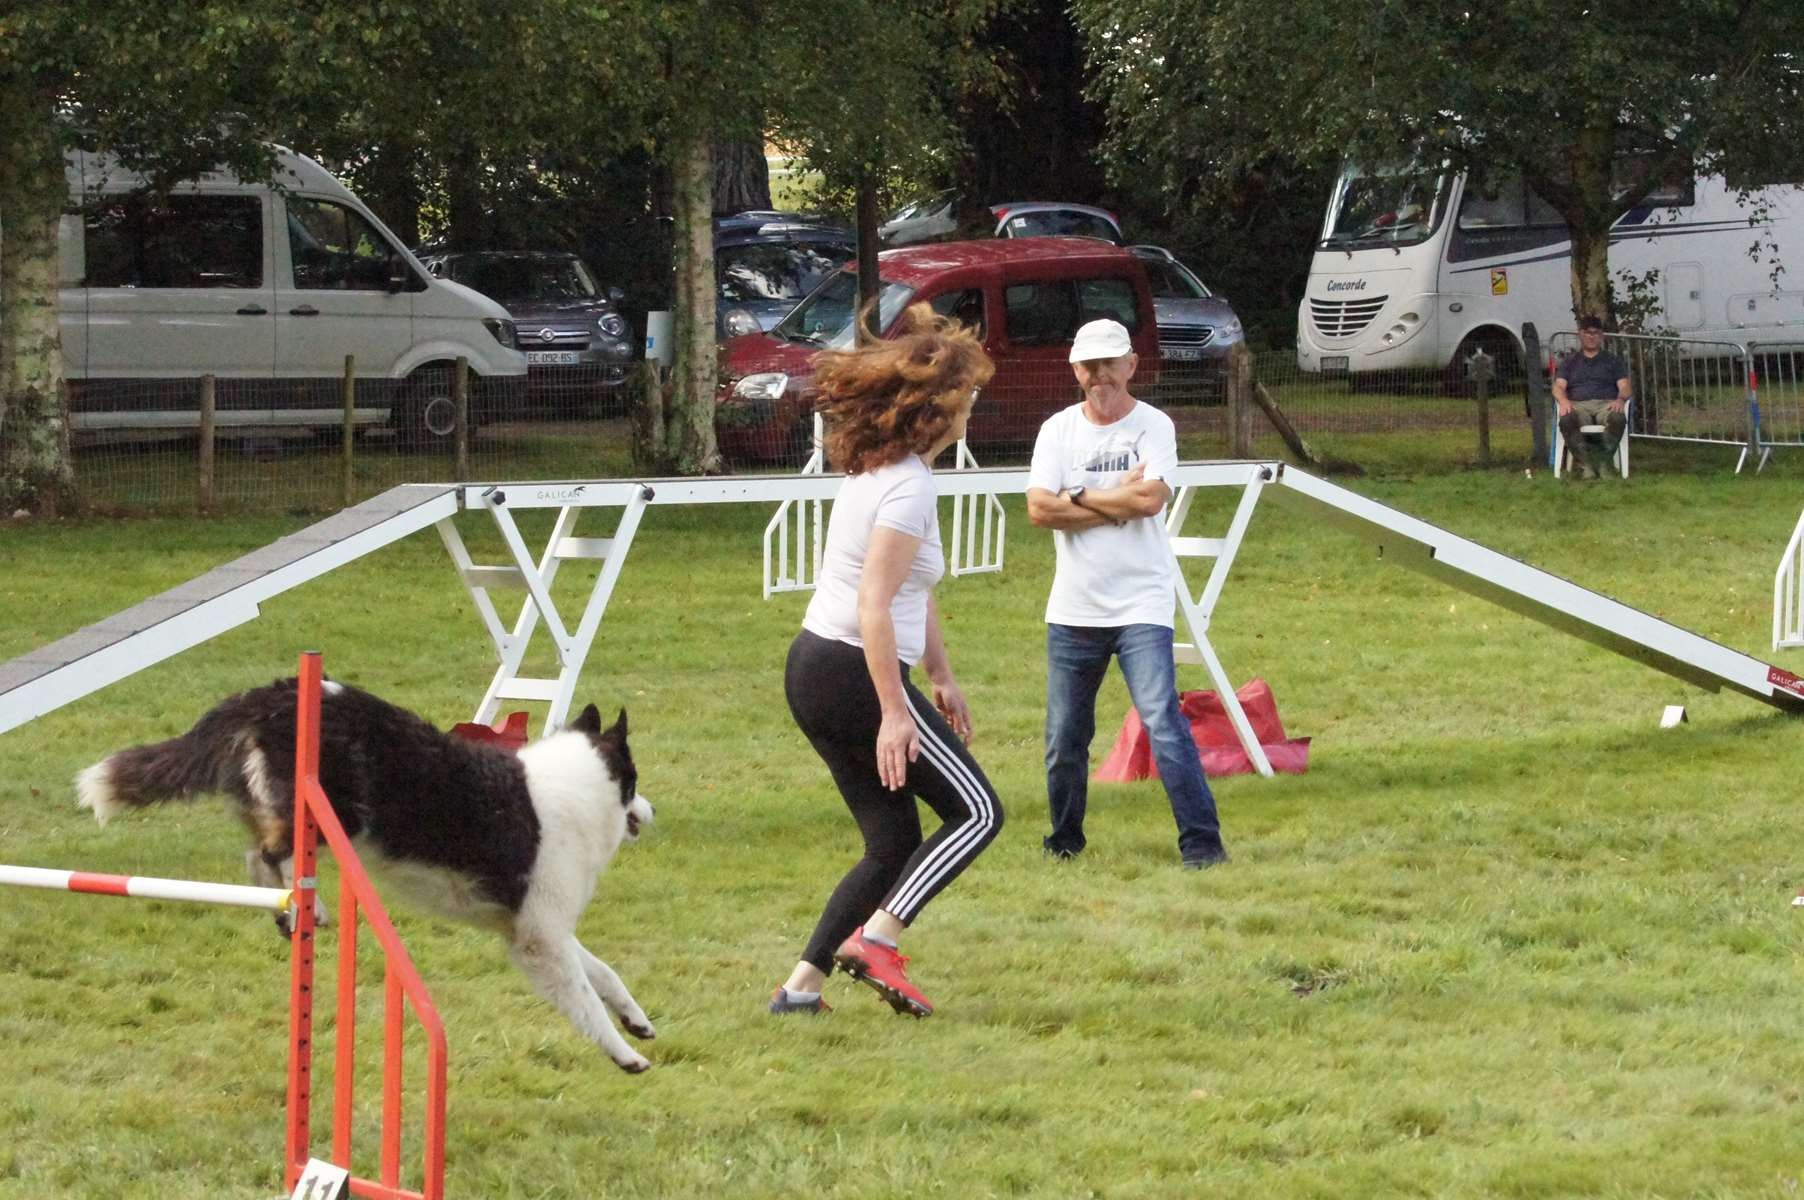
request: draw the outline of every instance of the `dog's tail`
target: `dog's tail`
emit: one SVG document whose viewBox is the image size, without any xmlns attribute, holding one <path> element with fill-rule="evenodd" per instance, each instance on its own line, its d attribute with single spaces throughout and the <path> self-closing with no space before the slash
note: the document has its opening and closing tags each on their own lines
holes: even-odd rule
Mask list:
<svg viewBox="0 0 1804 1200">
<path fill-rule="evenodd" d="M 228 728 L 217 712 L 206 715 L 191 731 L 167 741 L 124 749 L 79 772 L 75 778 L 78 806 L 91 810 L 100 824 L 126 809 L 225 790 L 233 773 L 239 770 L 249 731 Z"/>
</svg>

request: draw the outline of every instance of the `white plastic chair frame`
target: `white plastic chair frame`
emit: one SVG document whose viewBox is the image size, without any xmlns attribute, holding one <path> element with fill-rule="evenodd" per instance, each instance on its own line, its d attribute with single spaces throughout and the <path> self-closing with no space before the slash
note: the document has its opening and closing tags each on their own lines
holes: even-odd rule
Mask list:
<svg viewBox="0 0 1804 1200">
<path fill-rule="evenodd" d="M 1626 479 L 1629 474 L 1629 450 L 1630 438 L 1628 423 L 1632 413 L 1634 400 L 1630 398 L 1624 409 L 1625 428 L 1613 459 L 1621 477 Z M 1566 444 L 1556 415 L 1553 434 L 1553 466 L 1555 478 L 1561 477 L 1566 472 L 1570 451 Z M 1606 426 L 1599 424 L 1587 424 L 1580 427 L 1581 436 L 1604 435 L 1607 431 Z"/>
</svg>

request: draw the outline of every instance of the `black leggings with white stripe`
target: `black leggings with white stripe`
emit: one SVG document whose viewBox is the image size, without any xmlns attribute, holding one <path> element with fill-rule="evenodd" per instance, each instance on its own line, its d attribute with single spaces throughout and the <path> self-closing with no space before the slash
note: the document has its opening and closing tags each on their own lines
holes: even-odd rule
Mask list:
<svg viewBox="0 0 1804 1200">
<path fill-rule="evenodd" d="M 864 854 L 833 891 L 801 959 L 829 973 L 837 946 L 879 908 L 907 924 L 993 840 L 1003 823 L 1002 807 L 986 777 L 934 705 L 913 686 L 904 665 L 902 682 L 922 746 L 918 759 L 909 765 L 905 789 L 892 792 L 881 784 L 874 755 L 882 712 L 861 648 L 804 631 L 792 642 L 786 666 L 785 691 L 794 719 L 828 767 L 864 838 Z M 944 823 L 924 842 L 916 798 L 926 803 Z"/>
</svg>

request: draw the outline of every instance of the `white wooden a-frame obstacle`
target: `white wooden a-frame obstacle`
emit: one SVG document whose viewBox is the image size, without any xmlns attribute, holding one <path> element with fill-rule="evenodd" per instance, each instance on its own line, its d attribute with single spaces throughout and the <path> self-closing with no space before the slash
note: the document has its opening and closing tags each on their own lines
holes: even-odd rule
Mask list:
<svg viewBox="0 0 1804 1200">
<path fill-rule="evenodd" d="M 476 715 L 488 721 L 503 698 L 547 702 L 547 728 L 562 725 L 577 676 L 596 635 L 645 508 L 654 504 L 822 502 L 832 500 L 842 481 L 837 475 L 807 475 L 628 481 L 402 485 L 0 667 L 0 733 L 254 619 L 263 600 L 427 527 L 437 525 L 495 647 L 500 664 Z M 1189 511 L 1192 488 L 1239 487 L 1242 497 L 1222 539 L 1173 537 L 1178 562 L 1201 557 L 1215 560 L 1201 596 L 1178 595 L 1190 639 L 1184 657 L 1204 664 L 1222 696 L 1251 761 L 1268 769 L 1207 638 L 1213 612 L 1260 498 L 1270 493 L 1316 517 L 1327 517 L 1374 544 L 1384 562 L 1405 566 L 1713 692 L 1727 687 L 1778 708 L 1804 712 L 1804 679 L 1345 489 L 1272 460 L 1180 463 L 1168 479 L 1175 491 L 1170 529 L 1176 531 Z M 1026 470 L 969 468 L 935 473 L 942 496 L 992 498 L 1026 491 Z M 549 593 L 559 565 L 576 558 L 601 560 L 602 566 L 574 628 L 558 613 Z M 450 521 L 460 511 L 485 511 L 499 528 L 511 564 L 476 565 Z M 529 550 L 511 514 L 536 507 L 558 509 L 551 536 L 537 557 Z M 530 678 L 520 674 L 527 643 L 543 622 L 559 664 L 554 678 Z M 576 521 L 589 508 L 620 509 L 621 521 L 610 539 L 576 537 Z M 527 596 L 512 626 L 504 626 L 489 591 L 503 586 L 524 590 Z"/>
</svg>

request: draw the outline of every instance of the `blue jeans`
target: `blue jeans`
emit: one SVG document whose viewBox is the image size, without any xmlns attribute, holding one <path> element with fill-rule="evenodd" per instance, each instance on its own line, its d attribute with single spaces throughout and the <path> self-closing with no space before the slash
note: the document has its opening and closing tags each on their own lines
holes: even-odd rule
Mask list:
<svg viewBox="0 0 1804 1200">
<path fill-rule="evenodd" d="M 1202 770 L 1200 754 L 1180 708 L 1176 688 L 1172 629 L 1159 624 L 1139 624 L 1117 627 L 1086 627 L 1048 624 L 1048 700 L 1045 753 L 1052 832 L 1044 840 L 1045 849 L 1055 854 L 1074 854 L 1083 850 L 1090 745 L 1095 733 L 1095 701 L 1111 657 L 1118 659 L 1133 703 L 1148 734 L 1153 754 L 1176 821 L 1180 854 L 1184 860 L 1207 859 L 1223 853 L 1216 805 Z"/>
</svg>

